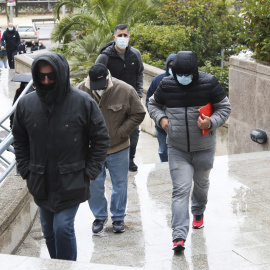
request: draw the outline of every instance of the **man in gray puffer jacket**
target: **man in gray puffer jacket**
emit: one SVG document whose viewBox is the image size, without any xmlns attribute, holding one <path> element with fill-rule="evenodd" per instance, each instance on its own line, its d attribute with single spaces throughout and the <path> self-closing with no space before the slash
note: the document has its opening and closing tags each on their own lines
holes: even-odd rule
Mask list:
<svg viewBox="0 0 270 270">
<path fill-rule="evenodd" d="M 194 53 L 190 51 L 179 51 L 176 56 L 173 63 L 172 70 L 173 75 L 163 79 L 154 95 L 150 98 L 148 106 L 149 114 L 154 121 L 167 132 L 167 140 L 170 172 L 173 184 L 172 205 L 172 226 L 173 250 L 184 250 L 185 241 L 189 230 L 189 197 L 193 179 L 194 185 L 191 200 L 191 211 L 193 215 L 193 228 L 198 229 L 204 227 L 203 214 L 206 207 L 209 185 L 209 175 L 213 165 L 215 152 L 216 138 L 216 132 L 217 128 L 223 125 L 228 118 L 231 110 L 229 101 L 224 90 L 215 76 L 198 71 L 198 65 L 196 57 Z M 201 118 L 198 109 L 209 103 L 213 105 L 213 114 L 209 117 L 205 115 Z M 212 130 L 206 135 L 202 136 L 202 129 Z"/>
</svg>

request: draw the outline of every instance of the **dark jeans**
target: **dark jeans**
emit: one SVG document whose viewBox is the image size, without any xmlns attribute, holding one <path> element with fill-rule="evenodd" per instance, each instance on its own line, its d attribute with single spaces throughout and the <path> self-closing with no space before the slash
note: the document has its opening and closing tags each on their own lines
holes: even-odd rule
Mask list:
<svg viewBox="0 0 270 270">
<path fill-rule="evenodd" d="M 18 51 L 17 50 L 13 51 L 8 51 L 7 49 L 7 54 L 9 67 L 10 69 L 14 69 L 14 56 L 17 55 Z"/>
<path fill-rule="evenodd" d="M 74 226 L 75 215 L 76 215 L 79 205 L 62 211 L 57 213 L 51 212 L 43 208 L 39 208 L 40 213 L 40 217 L 43 235 L 46 241 L 46 244 L 51 258 L 76 261 L 77 255 L 77 247 Z"/>
<path fill-rule="evenodd" d="M 135 158 L 136 148 L 138 143 L 140 130 L 139 131 L 139 126 L 137 126 L 130 135 L 130 161 L 134 159 Z"/>
</svg>

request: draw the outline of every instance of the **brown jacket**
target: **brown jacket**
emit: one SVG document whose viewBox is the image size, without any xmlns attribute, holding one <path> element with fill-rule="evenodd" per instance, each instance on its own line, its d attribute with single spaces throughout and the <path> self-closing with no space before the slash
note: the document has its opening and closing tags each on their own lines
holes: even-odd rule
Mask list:
<svg viewBox="0 0 270 270">
<path fill-rule="evenodd" d="M 128 147 L 129 147 L 129 136 L 132 132 L 136 126 L 137 126 L 142 122 L 144 118 L 146 113 L 138 95 L 134 88 L 128 84 L 124 82 L 110 76 L 109 82 L 107 88 L 101 98 L 95 90 L 91 91 L 89 88 L 89 79 L 80 84 L 78 88 L 84 91 L 89 93 L 99 105 L 101 111 L 105 120 L 110 137 L 110 142 L 111 146 L 107 154 L 112 154 L 120 151 Z"/>
</svg>

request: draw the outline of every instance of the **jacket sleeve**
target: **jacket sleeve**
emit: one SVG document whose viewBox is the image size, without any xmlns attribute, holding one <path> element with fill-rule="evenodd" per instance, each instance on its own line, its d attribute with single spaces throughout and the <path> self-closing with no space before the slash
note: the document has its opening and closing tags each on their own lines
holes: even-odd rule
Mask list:
<svg viewBox="0 0 270 270">
<path fill-rule="evenodd" d="M 1 39 L 1 46 L 4 46 L 5 36 L 5 32 L 4 32 Z"/>
<path fill-rule="evenodd" d="M 119 128 L 118 131 L 121 135 L 122 137 L 126 137 L 130 135 L 135 128 L 137 126 L 141 124 L 141 123 L 144 119 L 146 113 L 144 108 L 139 97 L 138 96 L 134 88 L 131 88 L 131 90 L 129 94 L 129 105 L 128 116 L 126 120 L 125 120 Z"/>
<path fill-rule="evenodd" d="M 149 100 L 148 107 L 148 111 L 151 118 L 155 121 L 156 125 L 158 125 L 160 128 L 160 122 L 162 118 L 168 118 L 164 110 L 164 102 L 162 96 L 162 92 L 161 87 L 162 83 L 160 83 L 155 93 Z"/>
<path fill-rule="evenodd" d="M 16 159 L 17 165 L 18 170 L 23 179 L 27 179 L 29 172 L 28 166 L 30 162 L 30 146 L 29 137 L 26 128 L 22 119 L 23 119 L 23 114 L 21 108 L 21 102 L 19 102 L 15 111 L 14 116 L 13 122 L 12 133 L 14 137 L 14 141 L 13 145 L 14 145 Z"/>
<path fill-rule="evenodd" d="M 86 174 L 89 176 L 90 180 L 95 180 L 100 173 L 104 162 L 106 158 L 108 150 L 110 146 L 110 140 L 107 129 L 105 121 L 98 106 L 96 102 L 91 98 L 89 112 L 88 134 L 89 140 L 89 146 L 88 155 L 86 161 Z"/>
<path fill-rule="evenodd" d="M 100 54 L 97 58 L 95 62 L 95 64 L 100 63 L 105 64 L 103 65 L 107 66 L 109 57 L 105 54 Z"/>
<path fill-rule="evenodd" d="M 20 36 L 18 32 L 17 33 L 17 47 L 20 45 L 21 41 L 20 40 Z"/>
<path fill-rule="evenodd" d="M 139 97 L 143 97 L 143 74 L 144 68 L 141 55 L 139 51 L 137 51 L 136 56 L 137 54 L 139 65 L 137 71 L 136 86 L 136 90 L 139 96 Z"/>
<path fill-rule="evenodd" d="M 212 104 L 213 105 L 214 113 L 210 116 L 211 125 L 209 129 L 213 130 L 223 125 L 229 117 L 231 110 L 230 102 L 229 101 L 228 97 L 223 98 L 220 102 Z"/>
<path fill-rule="evenodd" d="M 148 103 L 150 98 L 154 93 L 156 89 L 155 80 L 155 78 L 154 78 L 150 85 L 146 95 L 146 102 L 145 104 L 147 109 L 148 107 Z"/>
</svg>

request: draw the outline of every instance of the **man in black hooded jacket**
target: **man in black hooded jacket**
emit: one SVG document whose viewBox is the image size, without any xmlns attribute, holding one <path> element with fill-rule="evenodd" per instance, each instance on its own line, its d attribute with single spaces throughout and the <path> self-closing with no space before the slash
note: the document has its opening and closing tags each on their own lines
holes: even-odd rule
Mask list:
<svg viewBox="0 0 270 270">
<path fill-rule="evenodd" d="M 32 65 L 32 73 L 33 81 L 36 91 L 30 93 L 20 99 L 14 116 L 13 129 L 15 154 L 19 172 L 23 179 L 26 179 L 28 188 L 40 210 L 40 216 L 43 233 L 51 258 L 70 260 L 76 260 L 77 254 L 76 240 L 74 230 L 74 219 L 80 203 L 90 199 L 90 180 L 95 180 L 100 173 L 110 145 L 108 133 L 104 119 L 95 101 L 87 94 L 70 86 L 69 77 L 69 66 L 65 57 L 61 54 L 48 52 L 37 56 Z"/>
<path fill-rule="evenodd" d="M 18 47 L 20 44 L 20 36 L 18 32 L 19 31 L 16 31 L 12 23 L 10 23 L 9 22 L 8 27 L 4 33 L 3 34 L 1 41 L 1 47 L 3 50 L 4 46 L 4 41 L 6 44 L 6 48 L 8 59 L 8 61 L 10 69 L 14 69 L 14 56 L 17 55 L 18 51 Z"/>
</svg>

